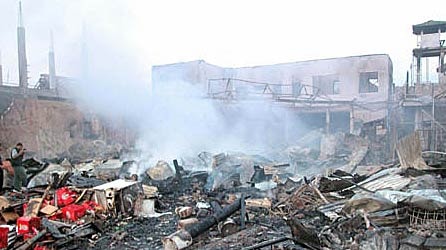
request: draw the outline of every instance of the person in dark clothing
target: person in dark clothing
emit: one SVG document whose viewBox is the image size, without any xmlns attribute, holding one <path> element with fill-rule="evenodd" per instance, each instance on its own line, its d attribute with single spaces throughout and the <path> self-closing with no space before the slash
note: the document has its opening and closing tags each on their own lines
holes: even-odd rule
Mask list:
<svg viewBox="0 0 446 250">
<path fill-rule="evenodd" d="M 0 142 L 0 166 L 2 163 L 2 159 L 1 155 L 3 150 L 2 145 Z"/>
<path fill-rule="evenodd" d="M 0 172 L 0 192 L 3 191 L 3 182 L 4 178 L 3 163 L 1 155 L 1 154 L 3 150 L 1 142 L 0 145 L 0 169 L 1 167 Z"/>
<path fill-rule="evenodd" d="M 25 150 L 22 143 L 17 143 L 16 147 L 13 148 L 11 152 L 11 161 L 14 171 L 14 173 L 13 186 L 15 190 L 20 191 L 22 190 L 22 187 L 26 187 L 26 173 L 25 169 L 22 165 L 23 159 L 26 149 Z"/>
</svg>

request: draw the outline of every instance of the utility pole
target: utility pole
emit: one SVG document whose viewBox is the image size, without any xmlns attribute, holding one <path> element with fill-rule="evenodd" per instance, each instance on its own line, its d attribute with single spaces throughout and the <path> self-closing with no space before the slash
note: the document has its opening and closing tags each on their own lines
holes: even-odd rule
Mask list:
<svg viewBox="0 0 446 250">
<path fill-rule="evenodd" d="M 28 76 L 27 65 L 26 48 L 25 33 L 25 29 L 23 24 L 22 7 L 21 2 L 20 0 L 19 5 L 18 23 L 17 32 L 18 52 L 18 56 L 19 78 L 19 86 L 22 88 L 27 88 L 28 86 Z"/>
<path fill-rule="evenodd" d="M 49 88 L 52 89 L 56 89 L 57 87 L 56 71 L 55 64 L 54 44 L 53 38 L 53 34 L 54 33 L 50 32 L 50 44 L 48 56 L 49 76 Z"/>
</svg>

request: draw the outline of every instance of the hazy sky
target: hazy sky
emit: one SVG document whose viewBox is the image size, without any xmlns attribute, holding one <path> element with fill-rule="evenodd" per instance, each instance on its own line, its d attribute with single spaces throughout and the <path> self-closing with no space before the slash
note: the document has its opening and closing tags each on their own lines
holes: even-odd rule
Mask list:
<svg viewBox="0 0 446 250">
<path fill-rule="evenodd" d="M 327 1 L 237 0 L 164 0 L 160 1 L 140 0 L 22 0 L 27 37 L 27 51 L 31 85 L 35 84 L 40 73 L 47 73 L 47 56 L 50 28 L 54 34 L 58 75 L 78 76 L 80 69 L 82 23 L 86 24 L 90 59 L 94 69 L 105 74 L 110 71 L 121 72 L 122 79 L 130 78 L 149 82 L 150 65 L 162 64 L 201 59 L 217 65 L 231 67 L 281 63 L 311 59 L 367 54 L 384 53 L 390 54 L 394 65 L 394 78 L 396 83 L 403 82 L 412 59 L 411 50 L 417 43 L 410 26 L 429 20 L 446 20 L 446 0 L 402 1 L 377 0 L 373 1 Z M 17 51 L 16 33 L 18 0 L 0 0 L 0 48 L 2 55 L 4 81 L 17 82 Z"/>
</svg>

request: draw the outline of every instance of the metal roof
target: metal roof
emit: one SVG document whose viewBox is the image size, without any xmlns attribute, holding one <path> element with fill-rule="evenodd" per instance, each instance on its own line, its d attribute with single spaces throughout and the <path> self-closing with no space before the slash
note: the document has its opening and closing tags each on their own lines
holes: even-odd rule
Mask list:
<svg viewBox="0 0 446 250">
<path fill-rule="evenodd" d="M 442 32 L 446 32 L 446 21 L 437 21 L 431 20 L 420 24 L 414 25 L 412 26 L 413 30 L 413 34 L 420 35 L 421 33 L 425 34 L 429 34 L 438 33 L 439 29 Z"/>
</svg>

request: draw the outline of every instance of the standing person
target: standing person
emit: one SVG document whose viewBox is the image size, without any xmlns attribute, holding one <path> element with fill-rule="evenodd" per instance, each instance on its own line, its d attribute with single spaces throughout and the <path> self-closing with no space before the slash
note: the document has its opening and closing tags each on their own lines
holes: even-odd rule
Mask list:
<svg viewBox="0 0 446 250">
<path fill-rule="evenodd" d="M 11 153 L 11 160 L 14 171 L 14 173 L 13 186 L 16 191 L 21 191 L 22 187 L 26 187 L 26 173 L 25 169 L 22 165 L 23 159 L 26 149 L 24 149 L 23 144 L 19 142 L 12 150 Z"/>
<path fill-rule="evenodd" d="M 3 149 L 2 150 L 2 145 L 0 142 L 0 169 L 1 167 L 0 172 L 0 192 L 3 191 L 4 174 L 3 168 L 2 155 L 1 157 Z"/>
</svg>

